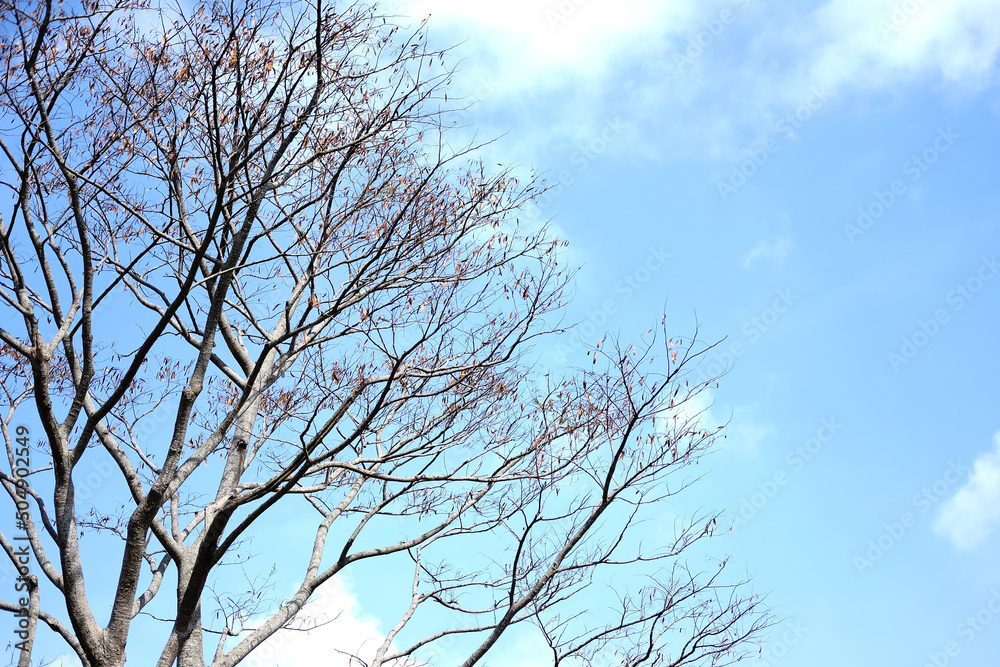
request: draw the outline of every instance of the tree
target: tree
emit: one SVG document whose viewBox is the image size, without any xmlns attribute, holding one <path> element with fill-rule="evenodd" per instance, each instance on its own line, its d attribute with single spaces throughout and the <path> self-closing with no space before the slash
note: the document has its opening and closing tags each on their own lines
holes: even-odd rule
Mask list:
<svg viewBox="0 0 1000 667">
<path fill-rule="evenodd" d="M 474 665 L 512 626 L 535 624 L 558 664 L 614 652 L 621 664 L 727 664 L 770 622 L 743 582 L 727 581 L 720 566 L 692 570 L 684 552 L 716 529 L 718 515 L 697 516 L 648 548 L 636 539 L 639 522 L 690 483 L 690 468 L 719 435 L 702 428 L 690 401 L 709 385 L 684 379 L 703 348 L 649 332 L 640 347 L 595 342 L 583 370 L 533 369 L 534 346 L 556 330 L 567 276 L 558 265 L 559 240 L 518 216 L 542 187 L 474 162 L 476 146 L 452 151 L 444 138 L 449 72 L 420 29 L 407 34 L 371 7 L 271 0 L 151 7 L 143 0 L 2 0 L 2 143 L 7 204 L 0 218 L 4 435 L 9 469 L 0 479 L 20 523 L 0 534 L 0 545 L 17 568 L 26 542 L 32 569 L 0 607 L 61 638 L 86 666 L 124 665 L 130 633 L 162 642 L 159 666 L 235 665 L 296 617 L 324 582 L 377 561 L 410 568 L 413 585 L 398 591 L 402 610 L 369 665 L 432 662 L 435 646 L 461 637 L 462 665 Z M 273 601 L 245 553 L 282 506 L 315 518 L 313 537 L 296 551 L 295 594 Z M 619 580 L 617 611 L 582 613 L 588 586 Z M 240 562 L 251 582 L 249 589 L 222 568 Z M 110 473 L 97 490 L 85 478 L 93 468 Z M 33 644 L 20 641 L 20 665 L 30 665 Z"/>
</svg>

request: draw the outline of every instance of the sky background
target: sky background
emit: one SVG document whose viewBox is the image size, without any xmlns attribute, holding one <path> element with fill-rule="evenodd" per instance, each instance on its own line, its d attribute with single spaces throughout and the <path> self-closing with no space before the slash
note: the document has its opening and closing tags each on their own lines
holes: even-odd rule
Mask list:
<svg viewBox="0 0 1000 667">
<path fill-rule="evenodd" d="M 729 423 L 728 435 L 694 494 L 693 504 L 726 509 L 735 527 L 711 546 L 753 574 L 781 617 L 759 663 L 819 667 L 848 664 L 977 666 L 994 663 L 1000 650 L 1000 443 L 998 323 L 1000 319 L 1000 145 L 998 69 L 1000 3 L 995 0 L 831 0 L 823 2 L 578 0 L 487 3 L 430 0 L 396 4 L 405 15 L 428 19 L 434 44 L 459 43 L 457 87 L 475 103 L 467 122 L 480 136 L 503 136 L 488 149 L 490 162 L 531 166 L 554 186 L 535 211 L 570 242 L 570 262 L 580 268 L 571 314 L 599 339 L 605 330 L 636 338 L 666 312 L 676 334 L 699 325 L 703 341 L 725 340 L 707 360 L 708 371 L 730 369 L 713 396 L 710 419 Z M 548 357 L 553 363 L 583 353 L 568 344 Z"/>
<path fill-rule="evenodd" d="M 705 461 L 710 472 L 690 495 L 691 506 L 724 509 L 734 529 L 710 541 L 711 549 L 752 575 L 781 619 L 756 664 L 819 667 L 849 664 L 976 667 L 995 663 L 1000 646 L 1000 444 L 998 323 L 1000 319 L 1000 76 L 1000 3 L 996 0 L 830 0 L 822 2 L 707 0 L 508 0 L 501 2 L 418 0 L 388 6 L 413 23 L 427 17 L 432 46 L 456 45 L 454 94 L 472 104 L 455 139 L 500 137 L 484 150 L 484 161 L 536 170 L 554 187 L 527 214 L 548 221 L 570 244 L 566 258 L 579 272 L 569 313 L 595 341 L 608 331 L 636 338 L 666 314 L 675 335 L 690 335 L 697 323 L 703 341 L 724 340 L 706 360 L 706 372 L 728 371 L 713 395 L 708 419 L 730 425 L 719 449 Z M 272 640 L 284 666 L 312 665 L 333 631 L 347 637 L 376 636 L 387 628 L 346 579 L 326 589 L 315 613 L 345 612 L 324 637 Z M 486 662 L 491 665 L 533 665 L 531 636 L 515 636 Z M 540 350 L 544 364 L 581 363 L 585 351 L 568 342 Z"/>
</svg>

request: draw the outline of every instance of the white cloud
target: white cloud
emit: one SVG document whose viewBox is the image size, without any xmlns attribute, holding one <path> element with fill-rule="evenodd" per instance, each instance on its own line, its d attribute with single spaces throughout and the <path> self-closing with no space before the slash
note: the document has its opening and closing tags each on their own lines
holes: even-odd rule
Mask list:
<svg viewBox="0 0 1000 667">
<path fill-rule="evenodd" d="M 745 268 L 749 268 L 756 261 L 760 259 L 766 259 L 782 265 L 795 246 L 789 237 L 778 237 L 770 241 L 762 240 L 744 256 L 742 263 Z"/>
<path fill-rule="evenodd" d="M 333 667 L 361 667 L 358 660 L 336 650 L 352 653 L 368 663 L 385 639 L 385 634 L 379 631 L 379 620 L 364 613 L 348 582 L 336 577 L 322 586 L 296 617 L 296 627 L 318 626 L 310 630 L 279 630 L 250 654 L 245 663 L 252 667 L 272 666 L 280 663 L 281 667 L 311 667 L 319 663 Z"/>
<path fill-rule="evenodd" d="M 958 549 L 972 549 L 982 543 L 986 538 L 1000 523 L 1000 431 L 993 436 L 994 449 L 978 458 L 975 462 L 968 481 L 949 499 L 943 503 L 934 527 L 937 533 L 946 535 Z"/>
<path fill-rule="evenodd" d="M 812 55 L 812 75 L 830 85 L 860 85 L 872 87 L 893 86 L 900 80 L 928 74 L 938 75 L 946 81 L 978 86 L 992 73 L 1000 46 L 1000 23 L 995 20 L 1000 3 L 995 0 L 911 0 L 904 2 L 897 0 L 832 0 L 815 13 L 815 34 L 817 47 Z"/>
<path fill-rule="evenodd" d="M 502 154 L 491 155 L 489 162 L 531 164 L 542 170 L 571 168 L 570 159 L 578 144 L 589 142 L 610 121 L 626 112 L 646 118 L 646 110 L 634 107 L 645 85 L 626 83 L 633 91 L 622 95 L 623 75 L 665 57 L 669 35 L 680 35 L 689 29 L 699 3 L 694 0 L 562 0 L 512 0 L 502 3 L 473 3 L 456 0 L 414 0 L 399 4 L 399 11 L 416 21 L 429 16 L 429 39 L 435 47 L 458 45 L 448 62 L 460 69 L 448 94 L 477 109 L 477 116 L 467 129 L 478 132 L 479 139 L 505 134 Z M 640 132 L 635 130 L 615 144 L 646 147 Z M 512 117 L 517 131 L 510 132 Z"/>
<path fill-rule="evenodd" d="M 828 87 L 836 100 L 853 94 L 893 91 L 910 84 L 933 85 L 941 83 L 976 91 L 994 82 L 1000 45 L 999 0 L 832 0 L 804 10 L 792 3 L 767 4 L 746 0 L 512 0 L 502 3 L 471 3 L 464 0 L 415 0 L 400 4 L 398 10 L 417 20 L 430 16 L 430 37 L 438 46 L 463 42 L 454 55 L 464 59 L 452 93 L 483 101 L 484 114 L 471 123 L 489 137 L 514 129 L 505 137 L 503 162 L 526 162 L 547 170 L 565 168 L 575 144 L 586 140 L 616 115 L 635 127 L 615 150 L 652 159 L 678 154 L 730 162 L 751 140 L 774 134 L 774 121 L 801 106 L 816 86 Z M 695 54 L 688 64 L 678 68 L 678 57 Z M 916 6 L 910 14 L 897 8 Z M 503 121 L 489 114 L 503 113 Z"/>
<path fill-rule="evenodd" d="M 471 3 L 464 0 L 414 0 L 405 4 L 405 12 L 414 19 L 430 16 L 432 35 L 440 29 L 459 37 L 472 36 L 469 52 L 474 53 L 477 61 L 465 64 L 472 69 L 483 68 L 498 79 L 505 93 L 546 88 L 574 87 L 582 80 L 595 80 L 606 76 L 619 61 L 661 48 L 663 38 L 668 31 L 681 29 L 688 24 L 698 3 L 691 0 L 676 0 L 665 2 L 656 0 L 569 0 L 546 2 L 535 0 L 508 0 L 502 3 Z"/>
</svg>

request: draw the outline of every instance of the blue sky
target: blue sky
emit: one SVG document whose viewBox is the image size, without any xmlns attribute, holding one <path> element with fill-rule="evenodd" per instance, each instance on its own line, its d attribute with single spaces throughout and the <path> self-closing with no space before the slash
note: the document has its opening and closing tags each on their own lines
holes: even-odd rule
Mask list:
<svg viewBox="0 0 1000 667">
<path fill-rule="evenodd" d="M 730 426 L 719 450 L 707 460 L 710 474 L 691 492 L 689 509 L 725 508 L 734 529 L 711 542 L 713 552 L 731 555 L 736 570 L 749 570 L 781 618 L 757 664 L 818 667 L 848 664 L 977 667 L 995 661 L 1000 649 L 1000 441 L 998 324 L 1000 320 L 1000 135 L 1000 0 L 830 0 L 819 2 L 732 0 L 510 0 L 492 3 L 418 0 L 394 4 L 407 21 L 428 17 L 433 45 L 456 44 L 454 95 L 473 103 L 454 139 L 500 136 L 484 150 L 487 163 L 513 164 L 543 175 L 553 187 L 528 214 L 548 221 L 570 243 L 566 259 L 579 270 L 570 313 L 596 341 L 606 330 L 636 338 L 667 313 L 675 332 L 722 342 L 706 360 L 706 372 L 728 370 L 714 394 L 707 418 Z M 346 580 L 330 586 L 318 609 L 345 612 L 335 631 L 342 637 L 376 636 L 390 627 Z M 283 666 L 311 665 L 330 638 L 299 637 L 282 647 Z M 491 665 L 531 665 L 532 638 L 524 634 L 503 645 Z M 585 351 L 567 342 L 538 350 L 544 364 L 581 363 Z"/>
<path fill-rule="evenodd" d="M 639 336 L 666 311 L 676 331 L 699 324 L 705 341 L 725 340 L 707 365 L 730 369 L 713 396 L 709 418 L 730 424 L 724 445 L 710 460 L 711 472 L 693 493 L 692 506 L 723 507 L 730 513 L 735 529 L 712 545 L 752 572 L 784 619 L 761 656 L 761 664 L 822 667 L 848 663 L 975 666 L 992 661 L 1000 646 L 1000 416 L 996 404 L 1000 357 L 996 346 L 1000 307 L 1000 173 L 999 2 L 993 1 L 660 2 L 620 1 L 467 3 L 429 0 L 397 4 L 406 15 L 430 16 L 430 37 L 438 43 L 464 42 L 454 54 L 464 59 L 455 85 L 476 102 L 467 123 L 482 136 L 504 135 L 488 149 L 490 161 L 531 166 L 555 186 L 536 211 L 570 241 L 569 259 L 580 271 L 571 312 L 589 330 Z M 542 359 L 559 362 L 559 348 Z"/>
</svg>

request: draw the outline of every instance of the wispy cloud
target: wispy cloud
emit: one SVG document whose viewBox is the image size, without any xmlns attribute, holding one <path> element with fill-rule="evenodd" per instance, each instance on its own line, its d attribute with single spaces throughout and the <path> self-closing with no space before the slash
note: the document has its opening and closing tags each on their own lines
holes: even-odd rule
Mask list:
<svg viewBox="0 0 1000 667">
<path fill-rule="evenodd" d="M 455 84 L 455 95 L 487 91 L 486 109 L 503 110 L 507 122 L 516 117 L 517 129 L 504 143 L 519 147 L 515 160 L 543 166 L 560 144 L 570 145 L 585 138 L 609 118 L 619 115 L 638 129 L 628 137 L 632 151 L 652 159 L 681 154 L 725 162 L 754 135 L 772 135 L 774 121 L 801 104 L 815 86 L 829 86 L 837 100 L 849 95 L 882 92 L 932 80 L 976 91 L 994 82 L 1000 45 L 1000 22 L 995 20 L 999 0 L 912 0 L 831 0 L 811 8 L 768 5 L 751 0 L 615 0 L 558 1 L 514 0 L 503 3 L 472 3 L 455 0 L 416 0 L 400 4 L 400 11 L 416 19 L 430 17 L 431 35 L 438 44 L 465 42 L 455 54 L 466 58 Z M 492 130 L 477 118 L 477 124 L 488 134 Z M 509 131 L 502 120 L 494 130 Z"/>
<path fill-rule="evenodd" d="M 869 87 L 895 85 L 901 80 L 930 73 L 950 82 L 978 86 L 991 76 L 1000 47 L 1000 23 L 996 22 L 997 0 L 916 0 L 906 3 L 890 0 L 832 0 L 815 12 L 814 32 L 816 47 L 810 55 L 813 75 L 824 78 L 828 85 L 857 85 Z"/>
<path fill-rule="evenodd" d="M 947 536 L 958 549 L 971 549 L 981 544 L 1000 523 L 1000 431 L 993 436 L 994 446 L 993 451 L 984 454 L 975 461 L 968 481 L 948 500 L 942 506 L 934 527 L 936 532 Z"/>
<path fill-rule="evenodd" d="M 778 237 L 770 241 L 762 240 L 752 249 L 745 255 L 742 261 L 744 268 L 749 268 L 757 261 L 762 259 L 769 260 L 778 264 L 782 264 L 794 248 L 794 245 L 791 239 L 786 237 Z"/>
<path fill-rule="evenodd" d="M 753 457 L 759 453 L 760 445 L 766 438 L 775 434 L 775 429 L 770 423 L 760 420 L 757 416 L 759 410 L 757 405 L 744 405 L 735 407 L 733 416 L 729 424 L 729 436 L 725 441 L 726 447 L 737 448 Z"/>
</svg>

